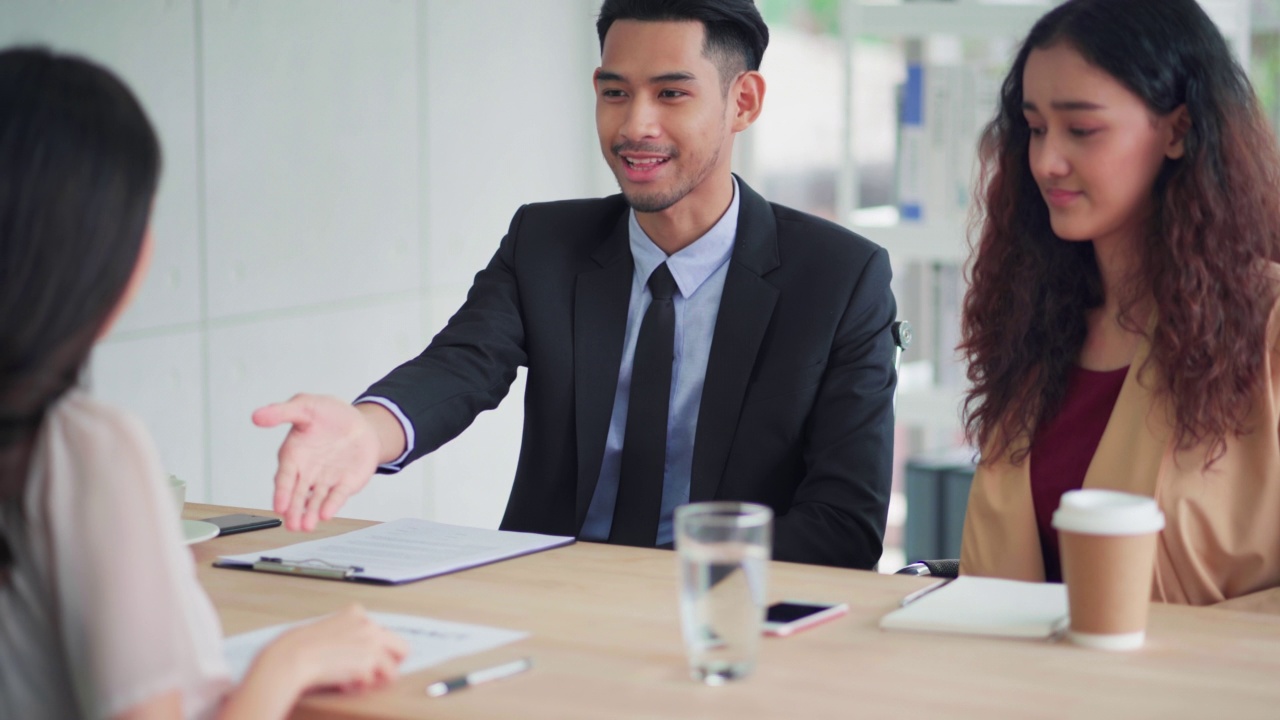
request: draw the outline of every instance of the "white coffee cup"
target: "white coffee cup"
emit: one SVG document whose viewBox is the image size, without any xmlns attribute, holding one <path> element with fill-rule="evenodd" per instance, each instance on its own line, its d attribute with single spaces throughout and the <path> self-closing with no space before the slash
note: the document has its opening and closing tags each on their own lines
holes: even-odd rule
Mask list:
<svg viewBox="0 0 1280 720">
<path fill-rule="evenodd" d="M 1064 493 L 1051 523 L 1058 530 L 1064 580 L 1067 587 L 1070 621 L 1068 636 L 1073 642 L 1087 647 L 1110 650 L 1132 650 L 1144 645 L 1158 532 L 1164 527 L 1165 519 L 1153 498 L 1109 490 L 1082 489 Z"/>
<path fill-rule="evenodd" d="M 168 484 L 173 496 L 179 516 L 184 510 L 187 487 L 186 482 L 171 473 L 168 477 Z"/>
</svg>

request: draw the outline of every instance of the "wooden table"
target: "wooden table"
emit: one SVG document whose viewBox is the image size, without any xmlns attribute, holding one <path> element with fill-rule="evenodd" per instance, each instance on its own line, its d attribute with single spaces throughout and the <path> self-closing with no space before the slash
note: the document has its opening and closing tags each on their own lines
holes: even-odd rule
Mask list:
<svg viewBox="0 0 1280 720">
<path fill-rule="evenodd" d="M 193 547 L 201 579 L 219 611 L 226 635 L 327 613 L 357 600 L 370 610 L 405 613 L 531 632 L 527 639 L 403 677 L 389 689 L 358 696 L 316 695 L 303 700 L 296 718 L 745 718 L 945 717 L 950 718 L 1280 718 L 1280 616 L 1159 604 L 1152 606 L 1146 648 L 1132 653 L 1105 653 L 1057 643 L 880 631 L 876 622 L 906 594 L 927 584 L 925 579 L 775 562 L 770 567 L 770 597 L 847 602 L 852 611 L 845 617 L 788 638 L 764 638 L 755 675 L 740 683 L 708 688 L 689 679 L 680 633 L 675 555 L 671 552 L 582 543 L 394 588 L 212 568 L 215 556 L 269 549 L 305 539 L 280 528 L 219 538 Z M 431 681 L 527 655 L 534 657 L 533 671 L 434 700 L 424 695 Z M 365 521 L 333 520 L 308 537 L 322 537 L 367 526 Z M 195 519 L 244 510 L 189 503 L 184 517 Z"/>
</svg>

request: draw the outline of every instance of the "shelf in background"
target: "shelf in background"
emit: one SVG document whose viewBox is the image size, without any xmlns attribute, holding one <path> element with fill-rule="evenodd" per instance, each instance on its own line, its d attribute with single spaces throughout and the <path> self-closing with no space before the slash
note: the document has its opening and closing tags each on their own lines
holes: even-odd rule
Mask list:
<svg viewBox="0 0 1280 720">
<path fill-rule="evenodd" d="M 969 250 L 963 227 L 956 225 L 933 225 L 925 223 L 900 223 L 895 225 L 878 225 L 850 224 L 849 229 L 886 248 L 892 261 L 901 262 L 916 260 L 931 262 L 945 262 L 964 263 L 969 258 Z"/>
<path fill-rule="evenodd" d="M 872 4 L 850 3 L 845 7 L 847 30 L 854 35 L 896 35 L 919 36 L 933 34 L 955 35 L 978 38 L 1021 38 L 1051 6 L 1047 3 L 1021 4 L 919 1 L 899 4 Z"/>
<path fill-rule="evenodd" d="M 964 388 L 934 387 L 920 387 L 900 390 L 896 400 L 895 420 L 897 424 L 940 429 L 955 429 L 960 427 L 960 407 L 964 392 Z"/>
</svg>

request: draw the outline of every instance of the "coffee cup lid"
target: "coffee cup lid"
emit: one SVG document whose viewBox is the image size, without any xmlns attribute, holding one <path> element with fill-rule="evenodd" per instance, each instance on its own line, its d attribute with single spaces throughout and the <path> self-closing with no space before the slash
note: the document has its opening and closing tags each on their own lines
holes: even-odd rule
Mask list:
<svg viewBox="0 0 1280 720">
<path fill-rule="evenodd" d="M 1063 494 L 1058 509 L 1053 513 L 1052 524 L 1055 529 L 1085 534 L 1108 535 L 1138 535 L 1159 531 L 1164 527 L 1165 519 L 1153 498 L 1129 493 L 1107 490 L 1083 489 L 1070 491 Z"/>
</svg>

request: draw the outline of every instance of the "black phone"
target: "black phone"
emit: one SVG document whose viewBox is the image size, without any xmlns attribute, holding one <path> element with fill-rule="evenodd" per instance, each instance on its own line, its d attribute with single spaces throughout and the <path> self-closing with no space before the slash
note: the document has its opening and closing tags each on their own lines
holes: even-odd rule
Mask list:
<svg viewBox="0 0 1280 720">
<path fill-rule="evenodd" d="M 220 528 L 219 536 L 280 526 L 282 522 L 280 518 L 240 513 L 207 518 L 203 521 L 214 524 Z"/>
</svg>

